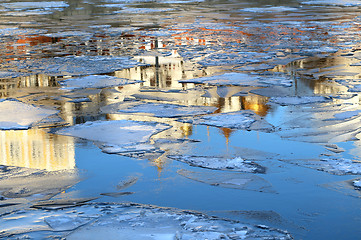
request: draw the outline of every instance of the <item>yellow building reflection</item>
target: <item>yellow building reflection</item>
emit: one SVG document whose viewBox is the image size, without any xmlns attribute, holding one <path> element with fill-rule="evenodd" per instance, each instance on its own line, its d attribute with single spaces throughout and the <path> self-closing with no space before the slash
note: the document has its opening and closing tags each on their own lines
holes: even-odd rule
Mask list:
<svg viewBox="0 0 361 240">
<path fill-rule="evenodd" d="M 75 169 L 75 151 L 73 139 L 68 137 L 49 134 L 41 129 L 31 129 L 29 130 L 18 130 L 0 131 L 0 164 L 2 165 L 22 167 L 38 169 L 44 169 L 49 171 L 66 170 Z"/>
</svg>

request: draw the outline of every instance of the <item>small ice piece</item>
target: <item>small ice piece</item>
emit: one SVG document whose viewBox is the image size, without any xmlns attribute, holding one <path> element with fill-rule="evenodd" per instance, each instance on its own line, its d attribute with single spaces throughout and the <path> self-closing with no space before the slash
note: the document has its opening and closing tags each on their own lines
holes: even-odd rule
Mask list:
<svg viewBox="0 0 361 240">
<path fill-rule="evenodd" d="M 314 103 L 322 103 L 326 102 L 331 101 L 331 98 L 322 96 L 302 96 L 304 97 L 296 96 L 290 97 L 292 96 L 288 97 L 274 97 L 270 98 L 270 102 L 276 103 L 282 105 L 282 106 L 293 105 L 311 104 Z"/>
<path fill-rule="evenodd" d="M 213 112 L 218 108 L 207 106 L 191 106 L 171 104 L 152 103 L 140 102 L 129 102 L 125 103 L 119 102 L 121 103 L 117 103 L 111 104 L 100 109 L 104 113 L 118 114 L 116 113 L 144 114 L 151 115 L 155 117 L 163 117 L 172 118 L 197 115 L 208 114 Z"/>
<path fill-rule="evenodd" d="M 354 180 L 353 182 L 353 186 L 357 188 L 360 188 L 361 190 L 361 180 Z"/>
<path fill-rule="evenodd" d="M 89 76 L 67 79 L 60 82 L 60 83 L 63 87 L 63 89 L 72 89 L 91 88 L 103 88 L 108 87 L 119 86 L 136 83 L 141 81 L 125 79 L 123 78 L 118 78 L 113 76 L 101 75 L 91 75 Z"/>
<path fill-rule="evenodd" d="M 238 157 L 231 159 L 221 157 L 203 156 L 176 155 L 169 155 L 168 158 L 187 163 L 192 166 L 218 170 L 230 170 L 243 172 L 256 173 L 265 173 L 265 168 L 253 162 L 245 160 L 240 157 Z"/>
<path fill-rule="evenodd" d="M 226 172 L 220 171 L 202 172 L 188 171 L 190 170 L 181 169 L 176 172 L 180 175 L 192 180 L 208 184 L 215 186 L 220 186 L 220 187 L 237 189 L 255 191 L 259 192 L 276 193 L 272 186 L 269 182 L 262 178 L 251 173 L 246 173 Z"/>
<path fill-rule="evenodd" d="M 133 185 L 137 182 L 139 178 L 137 177 L 128 177 L 126 180 L 122 181 L 116 186 L 118 190 L 121 190 L 129 187 Z"/>
<path fill-rule="evenodd" d="M 236 129 L 251 130 L 257 130 L 269 132 L 273 131 L 274 127 L 265 121 L 265 120 L 251 111 L 246 110 L 242 111 L 234 112 L 207 115 L 190 119 L 182 119 L 178 121 L 194 124 L 205 125 L 219 127 Z"/>
<path fill-rule="evenodd" d="M 16 100 L 10 99 L 12 100 L 0 100 L 0 130 L 21 129 L 29 129 L 32 125 L 41 120 L 50 116 L 58 113 L 58 111 L 38 107 L 28 104 Z"/>
<path fill-rule="evenodd" d="M 153 122 L 141 122 L 126 120 L 119 120 L 115 121 L 102 121 L 88 122 L 62 129 L 56 132 L 57 134 L 70 136 L 77 137 L 93 141 L 100 142 L 113 145 L 124 146 L 129 146 L 137 144 L 144 143 L 148 142 L 151 136 L 169 128 L 169 125 Z"/>
</svg>

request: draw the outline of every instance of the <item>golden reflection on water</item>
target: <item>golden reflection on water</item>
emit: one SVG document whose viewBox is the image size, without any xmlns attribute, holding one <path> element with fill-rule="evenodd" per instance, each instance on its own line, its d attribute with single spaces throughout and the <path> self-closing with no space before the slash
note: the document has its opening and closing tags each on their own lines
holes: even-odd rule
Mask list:
<svg viewBox="0 0 361 240">
<path fill-rule="evenodd" d="M 43 129 L 30 129 L 28 130 L 18 130 L 0 131 L 0 164 L 2 165 L 22 167 L 38 169 L 42 169 L 50 171 L 65 170 L 75 169 L 75 153 L 74 142 L 72 138 L 48 134 Z"/>
</svg>

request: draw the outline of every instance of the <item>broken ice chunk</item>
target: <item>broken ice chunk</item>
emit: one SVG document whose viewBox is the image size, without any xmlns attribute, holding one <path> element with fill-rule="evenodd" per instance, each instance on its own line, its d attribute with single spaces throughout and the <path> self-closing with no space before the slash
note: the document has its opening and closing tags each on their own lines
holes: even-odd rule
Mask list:
<svg viewBox="0 0 361 240">
<path fill-rule="evenodd" d="M 170 128 L 169 125 L 159 123 L 151 122 L 141 122 L 126 120 L 118 120 L 116 121 L 102 121 L 88 122 L 70 127 L 62 129 L 56 132 L 57 134 L 71 136 L 112 145 L 125 146 L 129 146 L 142 143 L 148 142 L 151 136 L 164 130 Z"/>
<path fill-rule="evenodd" d="M 91 75 L 89 76 L 67 79 L 60 82 L 60 83 L 63 87 L 63 89 L 70 89 L 89 88 L 101 88 L 131 84 L 136 83 L 142 81 L 130 80 L 122 78 L 118 78 L 113 76 L 101 75 Z"/>
<path fill-rule="evenodd" d="M 270 98 L 270 102 L 276 103 L 284 106 L 291 105 L 298 105 L 307 104 L 318 103 L 322 103 L 326 102 L 331 101 L 331 98 L 322 96 L 305 96 L 301 97 L 299 96 L 296 96 L 292 97 L 272 97 Z"/>
<path fill-rule="evenodd" d="M 232 188 L 237 189 L 254 191 L 272 193 L 276 193 L 272 186 L 269 182 L 262 178 L 253 174 L 249 173 L 222 172 L 218 171 L 204 172 L 196 172 L 183 169 L 177 171 L 177 173 L 187 178 L 200 182 L 208 184 L 215 186 L 219 186 L 227 188 Z"/>
<path fill-rule="evenodd" d="M 28 104 L 15 100 L 0 100 L 0 130 L 21 129 L 27 129 L 37 122 L 45 118 L 58 113 L 58 111 L 38 107 Z"/>
<path fill-rule="evenodd" d="M 357 116 L 361 113 L 361 110 L 353 110 L 355 111 L 350 111 L 342 112 L 334 114 L 334 118 L 338 120 L 343 120 L 351 118 Z"/>
<path fill-rule="evenodd" d="M 162 117 L 173 118 L 178 117 L 198 115 L 207 114 L 214 112 L 217 108 L 216 107 L 202 106 L 190 106 L 170 104 L 153 103 L 139 102 L 130 102 L 126 103 L 117 103 L 111 104 L 100 109 L 104 113 L 109 113 L 114 114 L 118 113 L 143 114 L 151 115 L 157 117 Z"/>
<path fill-rule="evenodd" d="M 178 121 L 194 124 L 206 125 L 219 127 L 236 129 L 251 130 L 256 130 L 269 132 L 274 131 L 274 127 L 263 119 L 251 111 L 244 110 L 244 111 L 215 114 L 198 117 L 191 119 L 182 119 Z"/>
<path fill-rule="evenodd" d="M 353 182 L 353 186 L 359 189 L 361 189 L 361 180 L 354 180 Z"/>
<path fill-rule="evenodd" d="M 219 157 L 205 156 L 199 156 L 177 155 L 169 155 L 168 158 L 187 163 L 192 166 L 212 169 L 219 170 L 230 170 L 244 172 L 261 173 L 265 173 L 265 167 L 259 165 L 253 162 L 245 160 L 239 157 L 231 159 Z"/>
</svg>

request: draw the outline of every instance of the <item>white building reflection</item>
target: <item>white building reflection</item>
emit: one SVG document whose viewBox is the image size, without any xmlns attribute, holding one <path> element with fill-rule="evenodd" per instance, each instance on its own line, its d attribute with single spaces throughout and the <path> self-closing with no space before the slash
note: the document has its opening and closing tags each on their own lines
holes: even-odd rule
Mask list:
<svg viewBox="0 0 361 240">
<path fill-rule="evenodd" d="M 42 169 L 50 171 L 65 170 L 75 169 L 75 150 L 73 138 L 49 134 L 45 130 L 39 129 L 31 129 L 29 130 L 18 130 L 0 131 L 0 165 L 14 166 L 38 169 Z"/>
</svg>

